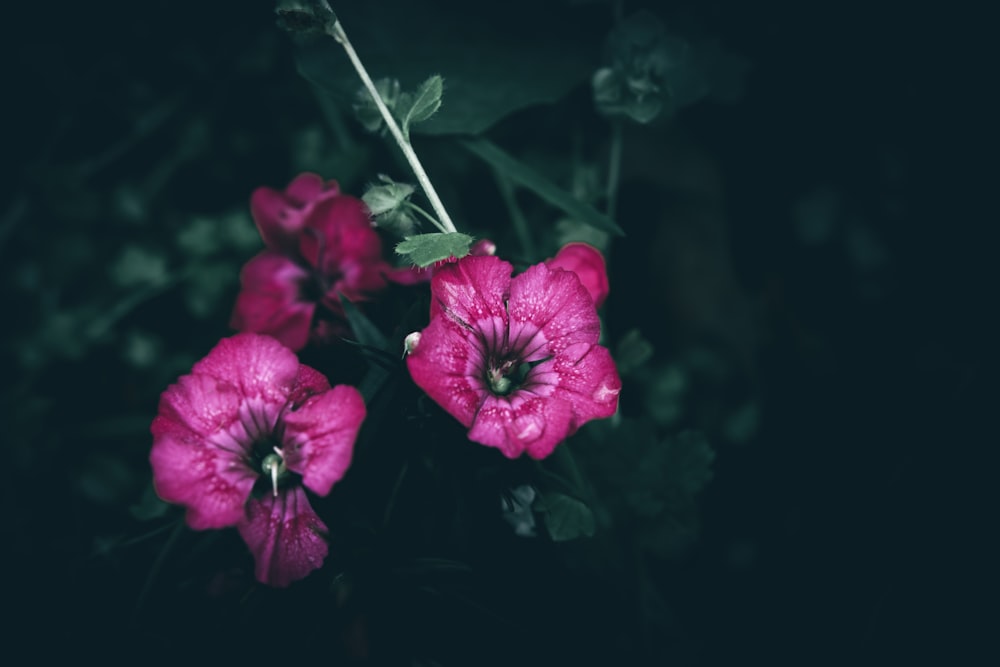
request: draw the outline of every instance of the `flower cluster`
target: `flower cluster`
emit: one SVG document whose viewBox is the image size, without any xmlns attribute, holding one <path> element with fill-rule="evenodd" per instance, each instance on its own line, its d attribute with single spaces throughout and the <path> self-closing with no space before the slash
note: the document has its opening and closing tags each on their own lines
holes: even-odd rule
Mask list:
<svg viewBox="0 0 1000 667">
<path fill-rule="evenodd" d="M 345 385 L 333 387 L 322 373 L 300 363 L 294 352 L 345 328 L 340 297 L 364 301 L 392 281 L 419 289 L 430 280 L 429 325 L 406 337 L 407 365 L 414 383 L 467 428 L 470 441 L 499 449 L 505 457 L 544 458 L 588 420 L 610 416 L 616 411 L 621 381 L 608 349 L 598 344 L 600 325 L 597 311 L 609 293 L 604 259 L 594 247 L 580 243 L 566 245 L 553 257 L 512 277 L 513 266 L 495 256 L 496 245 L 480 240 L 465 258 L 444 260 L 424 269 L 393 269 L 381 256 L 381 243 L 363 202 L 340 193 L 337 183 L 304 173 L 281 192 L 262 187 L 253 194 L 250 208 L 267 248 L 246 264 L 231 324 L 243 332 L 223 340 L 163 394 L 152 426 L 153 444 L 150 455 L 155 489 L 162 499 L 185 507 L 188 526 L 197 530 L 236 527 L 255 559 L 257 580 L 272 586 L 286 586 L 320 567 L 327 555 L 326 525 L 312 507 L 306 490 L 323 497 L 346 474 L 366 408 L 358 389 Z"/>
<path fill-rule="evenodd" d="M 186 375 L 164 392 L 152 426 L 153 444 L 150 457 L 156 491 L 163 500 L 187 507 L 187 525 L 196 530 L 236 527 L 256 559 L 256 579 L 273 586 L 285 586 L 319 568 L 329 551 L 324 537 L 327 527 L 312 509 L 304 489 L 324 496 L 350 466 L 354 441 L 367 411 L 358 390 L 344 385 L 331 388 L 325 376 L 299 362 L 293 352 L 271 337 L 247 333 L 224 339 Z"/>
<path fill-rule="evenodd" d="M 241 288 L 231 320 L 233 329 L 271 335 L 295 351 L 304 348 L 310 339 L 325 340 L 347 332 L 340 295 L 353 302 L 366 300 L 386 287 L 392 268 L 382 257 L 382 244 L 363 201 L 341 193 L 335 181 L 324 182 L 318 175 L 307 173 L 299 176 L 282 192 L 265 187 L 256 190 L 251 197 L 251 213 L 267 248 L 244 265 L 241 275 Z"/>
</svg>

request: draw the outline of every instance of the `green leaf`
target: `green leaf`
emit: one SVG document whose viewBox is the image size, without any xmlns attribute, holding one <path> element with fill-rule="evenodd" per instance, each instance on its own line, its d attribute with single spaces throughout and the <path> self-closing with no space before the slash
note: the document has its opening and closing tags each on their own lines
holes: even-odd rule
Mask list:
<svg viewBox="0 0 1000 667">
<path fill-rule="evenodd" d="M 129 507 L 129 511 L 134 518 L 140 521 L 145 521 L 163 517 L 171 506 L 162 500 L 156 495 L 153 485 L 149 484 L 144 491 L 140 500 Z"/>
<path fill-rule="evenodd" d="M 278 26 L 290 32 L 306 35 L 326 32 L 338 19 L 325 0 L 278 0 L 275 11 L 278 16 Z"/>
<path fill-rule="evenodd" d="M 511 113 L 530 106 L 556 102 L 589 77 L 597 63 L 607 23 L 599 15 L 600 9 L 573 8 L 573 20 L 568 20 L 566 11 L 539 11 L 537 0 L 512 0 L 502 6 L 485 8 L 481 3 L 428 2 L 414 3 L 393 3 L 391 10 L 376 2 L 341 2 L 335 7 L 342 26 L 373 79 L 389 76 L 398 78 L 404 90 L 416 90 L 431 72 L 448 81 L 448 103 L 429 119 L 412 128 L 414 133 L 431 135 L 480 134 Z M 332 39 L 296 39 L 296 56 L 300 72 L 314 84 L 317 94 L 343 105 L 351 102 L 359 81 L 341 46 Z"/>
<path fill-rule="evenodd" d="M 345 312 L 345 316 L 349 323 L 358 343 L 372 348 L 389 351 L 387 340 L 381 332 L 359 309 L 342 294 L 337 293 Z"/>
<path fill-rule="evenodd" d="M 460 142 L 465 148 L 516 183 L 531 190 L 548 203 L 564 211 L 573 218 L 599 229 L 622 236 L 625 232 L 610 218 L 553 183 L 532 168 L 516 159 L 488 140 L 477 138 Z"/>
<path fill-rule="evenodd" d="M 548 492 L 541 494 L 535 505 L 536 510 L 545 514 L 545 524 L 551 538 L 556 542 L 566 541 L 582 537 L 589 537 L 595 534 L 596 526 L 593 514 L 586 504 L 576 498 L 557 492 Z"/>
<path fill-rule="evenodd" d="M 409 141 L 409 129 L 411 124 L 426 121 L 438 111 L 442 104 L 443 80 L 440 75 L 434 75 L 423 82 L 415 94 L 400 99 L 397 109 L 397 115 L 400 121 L 401 130 L 405 138 Z"/>
<path fill-rule="evenodd" d="M 452 257 L 461 258 L 468 254 L 473 238 L 461 233 L 453 232 L 451 233 L 430 233 L 407 237 L 404 241 L 397 244 L 395 249 L 398 254 L 407 256 L 409 260 L 419 267 L 426 267 L 434 263 Z"/>
<path fill-rule="evenodd" d="M 382 185 L 373 185 L 365 192 L 362 198 L 373 216 L 378 216 L 396 209 L 413 194 L 415 189 L 411 184 L 390 182 Z"/>
<path fill-rule="evenodd" d="M 359 85 L 352 104 L 355 117 L 368 132 L 375 133 L 383 131 L 385 127 L 382 115 L 372 95 L 364 85 Z M 386 107 L 391 111 L 395 110 L 402 103 L 404 94 L 400 92 L 401 88 L 398 80 L 387 77 L 374 81 L 375 88 Z"/>
</svg>

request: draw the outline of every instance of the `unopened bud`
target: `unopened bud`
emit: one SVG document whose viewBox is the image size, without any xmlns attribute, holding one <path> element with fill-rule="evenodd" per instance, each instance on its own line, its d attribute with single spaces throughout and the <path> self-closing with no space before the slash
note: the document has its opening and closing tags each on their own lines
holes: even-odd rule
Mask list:
<svg viewBox="0 0 1000 667">
<path fill-rule="evenodd" d="M 413 352 L 419 343 L 421 336 L 421 332 L 417 331 L 418 332 L 413 332 L 407 335 L 404 340 L 404 357 Z"/>
</svg>

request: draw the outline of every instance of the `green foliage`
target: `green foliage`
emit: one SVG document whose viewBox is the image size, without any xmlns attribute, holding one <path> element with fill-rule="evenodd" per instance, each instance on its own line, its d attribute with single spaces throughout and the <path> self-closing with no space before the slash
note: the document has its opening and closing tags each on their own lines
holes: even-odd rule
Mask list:
<svg viewBox="0 0 1000 667">
<path fill-rule="evenodd" d="M 404 183 L 397 183 L 385 176 L 379 176 L 384 184 L 370 186 L 362 197 L 372 215 L 377 217 L 398 208 L 412 195 L 415 190 L 414 186 Z"/>
<path fill-rule="evenodd" d="M 596 524 L 594 516 L 589 507 L 578 499 L 562 493 L 551 491 L 539 494 L 532 509 L 544 515 L 544 523 L 552 540 L 556 542 L 568 541 L 582 537 L 592 537 L 596 531 Z"/>
<path fill-rule="evenodd" d="M 275 11 L 278 16 L 278 25 L 287 31 L 302 34 L 309 34 L 328 33 L 330 29 L 337 19 L 326 0 L 278 0 Z"/>
<path fill-rule="evenodd" d="M 480 138 L 461 141 L 462 145 L 472 153 L 514 182 L 532 191 L 548 203 L 564 211 L 574 219 L 604 231 L 613 233 L 620 236 L 625 234 L 620 227 L 610 218 L 553 183 L 531 167 L 519 161 L 488 140 Z"/>
<path fill-rule="evenodd" d="M 358 343 L 367 347 L 379 350 L 388 350 L 387 340 L 381 332 L 353 303 L 342 294 L 338 293 L 338 297 L 345 312 L 345 316 L 349 323 Z"/>
<path fill-rule="evenodd" d="M 146 521 L 159 518 L 165 515 L 170 508 L 170 506 L 158 497 L 152 484 L 150 482 L 146 487 L 139 501 L 129 507 L 130 514 L 136 519 L 140 521 Z"/>
<path fill-rule="evenodd" d="M 617 424 L 610 421 L 589 424 L 583 430 L 582 446 L 577 449 L 580 461 L 594 482 L 597 497 L 614 522 L 631 526 L 640 545 L 657 556 L 667 558 L 678 555 L 697 538 L 700 529 L 697 496 L 712 477 L 711 466 L 715 454 L 702 433 L 690 430 L 666 437 L 659 437 L 652 423 L 634 419 L 620 419 Z"/>
<path fill-rule="evenodd" d="M 461 233 L 456 232 L 452 233 L 431 233 L 408 237 L 397 245 L 395 249 L 398 254 L 405 256 L 415 265 L 419 267 L 427 267 L 434 263 L 451 257 L 460 258 L 468 254 L 473 238 Z"/>
<path fill-rule="evenodd" d="M 699 42 L 668 32 L 657 17 L 644 10 L 622 20 L 609 36 L 606 47 L 605 65 L 593 74 L 592 83 L 595 105 L 605 115 L 627 117 L 639 123 L 648 123 L 661 116 L 670 116 L 679 109 L 694 103 L 710 94 L 720 99 L 731 100 L 739 96 L 746 67 L 745 61 L 724 51 L 715 41 Z"/>
<path fill-rule="evenodd" d="M 396 110 L 403 136 L 409 141 L 409 129 L 411 124 L 423 122 L 431 118 L 442 105 L 443 81 L 442 76 L 434 75 L 424 81 L 414 94 L 404 93 L 400 96 Z"/>
<path fill-rule="evenodd" d="M 448 104 L 414 130 L 429 135 L 482 133 L 512 112 L 534 105 L 556 102 L 591 73 L 601 35 L 584 22 L 567 22 L 564 17 L 550 13 L 512 20 L 517 11 L 516 5 L 503 10 L 504 30 L 498 30 L 493 22 L 482 20 L 482 6 L 476 3 L 408 3 L 395 5 L 390 13 L 377 3 L 356 3 L 338 5 L 338 17 L 374 80 L 386 76 L 397 77 L 404 90 L 415 90 L 431 71 L 448 81 Z M 297 47 L 299 70 L 315 85 L 317 94 L 342 103 L 351 99 L 357 90 L 357 77 L 339 45 L 332 39 L 301 39 Z"/>
<path fill-rule="evenodd" d="M 356 118 L 368 132 L 375 133 L 385 130 L 384 119 L 373 97 L 364 85 L 360 85 L 357 90 L 352 107 Z M 374 81 L 375 88 L 383 102 L 390 111 L 394 110 L 399 102 L 401 94 L 401 87 L 398 79 L 385 77 Z"/>
</svg>

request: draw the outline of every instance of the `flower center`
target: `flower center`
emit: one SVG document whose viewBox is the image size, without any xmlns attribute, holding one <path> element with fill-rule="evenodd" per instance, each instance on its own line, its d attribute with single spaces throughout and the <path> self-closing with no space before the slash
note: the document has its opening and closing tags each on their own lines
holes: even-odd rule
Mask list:
<svg viewBox="0 0 1000 667">
<path fill-rule="evenodd" d="M 273 495 L 277 497 L 278 485 L 279 479 L 287 475 L 287 469 L 283 457 L 283 451 L 276 447 L 273 447 L 273 452 L 266 455 L 263 459 L 261 465 L 261 473 L 270 477 L 272 484 Z"/>
<path fill-rule="evenodd" d="M 502 396 L 508 395 L 520 387 L 525 380 L 532 367 L 529 363 L 517 363 L 517 360 L 505 360 L 499 362 L 495 362 L 488 365 L 486 373 L 486 381 L 489 388 L 495 395 Z"/>
<path fill-rule="evenodd" d="M 283 451 L 279 446 L 282 440 L 278 434 L 270 434 L 259 438 L 254 442 L 249 463 L 252 469 L 256 470 L 261 476 L 269 481 L 273 495 L 277 496 L 278 487 L 291 473 L 285 464 Z M 258 493 L 263 492 L 264 480 L 259 480 L 260 486 L 255 485 Z"/>
</svg>

